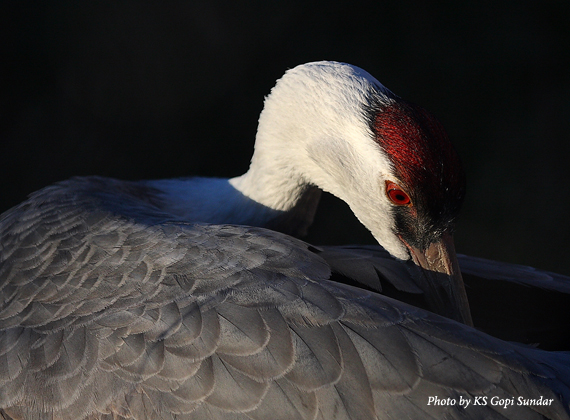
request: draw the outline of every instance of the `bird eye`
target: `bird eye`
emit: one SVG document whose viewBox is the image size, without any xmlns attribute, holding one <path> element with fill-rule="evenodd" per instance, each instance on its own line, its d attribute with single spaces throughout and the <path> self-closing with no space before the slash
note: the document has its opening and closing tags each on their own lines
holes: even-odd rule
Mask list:
<svg viewBox="0 0 570 420">
<path fill-rule="evenodd" d="M 402 190 L 398 185 L 392 182 L 388 181 L 386 183 L 386 193 L 389 199 L 396 205 L 400 206 L 409 205 L 411 202 L 411 200 L 407 193 Z"/>
</svg>

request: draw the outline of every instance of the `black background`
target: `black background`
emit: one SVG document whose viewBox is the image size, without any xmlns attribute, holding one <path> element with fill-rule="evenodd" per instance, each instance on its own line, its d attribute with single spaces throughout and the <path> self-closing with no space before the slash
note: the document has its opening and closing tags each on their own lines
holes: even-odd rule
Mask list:
<svg viewBox="0 0 570 420">
<path fill-rule="evenodd" d="M 36 189 L 71 176 L 96 174 L 126 179 L 141 179 L 197 175 L 233 177 L 247 170 L 264 96 L 286 69 L 301 63 L 323 59 L 349 62 L 364 68 L 399 95 L 429 109 L 442 120 L 462 156 L 468 176 L 468 194 L 456 236 L 457 252 L 530 265 L 569 274 L 570 204 L 570 76 L 569 71 L 570 1 L 460 1 L 325 2 L 304 0 L 249 2 L 152 2 L 142 1 L 0 2 L 1 69 L 0 84 L 0 212 L 16 204 Z M 317 221 L 308 240 L 317 243 L 370 243 L 374 241 L 343 204 L 327 196 L 317 213 Z"/>
</svg>

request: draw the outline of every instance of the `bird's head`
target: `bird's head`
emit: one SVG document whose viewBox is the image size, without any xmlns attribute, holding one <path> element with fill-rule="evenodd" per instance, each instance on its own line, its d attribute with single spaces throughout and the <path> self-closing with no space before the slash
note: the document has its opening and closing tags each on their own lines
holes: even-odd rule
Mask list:
<svg viewBox="0 0 570 420">
<path fill-rule="evenodd" d="M 460 160 L 440 122 L 427 111 L 396 96 L 364 70 L 348 64 L 332 62 L 317 62 L 299 66 L 289 71 L 278 82 L 267 99 L 261 116 L 252 167 L 263 168 L 264 174 L 274 174 L 278 181 L 264 182 L 280 191 L 302 184 L 312 184 L 342 199 L 385 249 L 400 260 L 412 260 L 419 269 L 417 279 L 434 311 L 469 324 L 471 320 L 465 291 L 453 245 L 452 234 L 465 192 L 465 179 Z"/>
</svg>

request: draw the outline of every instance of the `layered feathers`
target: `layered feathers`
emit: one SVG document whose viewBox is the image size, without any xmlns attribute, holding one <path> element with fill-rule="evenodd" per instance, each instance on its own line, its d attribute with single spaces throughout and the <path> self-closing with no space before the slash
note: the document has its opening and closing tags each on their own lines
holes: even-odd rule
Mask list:
<svg viewBox="0 0 570 420">
<path fill-rule="evenodd" d="M 46 188 L 2 216 L 0 224 L 1 243 L 0 378 L 0 407 L 5 418 L 93 418 L 232 419 L 298 418 L 345 419 L 421 417 L 454 418 L 566 418 L 570 398 L 568 356 L 507 344 L 467 327 L 380 295 L 330 281 L 331 267 L 309 245 L 276 232 L 240 226 L 190 224 L 168 216 L 156 205 L 154 191 L 111 180 L 82 178 Z M 426 405 L 428 396 L 451 398 L 482 396 L 553 398 L 553 405 L 518 407 L 510 411 L 490 405 L 463 410 L 458 407 Z"/>
</svg>

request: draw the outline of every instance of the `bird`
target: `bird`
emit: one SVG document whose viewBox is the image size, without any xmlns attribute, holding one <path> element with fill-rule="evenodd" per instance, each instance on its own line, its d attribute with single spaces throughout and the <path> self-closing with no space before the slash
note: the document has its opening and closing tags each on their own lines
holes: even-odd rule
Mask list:
<svg viewBox="0 0 570 420">
<path fill-rule="evenodd" d="M 503 340 L 475 329 L 458 261 L 469 276 L 483 277 L 477 260 L 456 256 L 452 236 L 465 191 L 465 179 L 460 160 L 440 123 L 423 108 L 399 98 L 364 70 L 346 63 L 326 61 L 303 64 L 287 71 L 267 96 L 260 118 L 253 157 L 247 174 L 229 179 L 196 177 L 172 180 L 123 181 L 95 176 L 72 178 L 41 189 L 0 216 L 0 419 L 422 419 L 427 418 L 466 419 L 570 419 L 570 354 Z M 298 239 L 312 223 L 321 189 L 343 199 L 380 244 L 376 247 L 318 247 Z M 423 297 L 426 308 L 384 294 L 376 280 L 398 292 Z M 546 275 L 555 290 L 567 288 L 566 278 Z M 506 278 L 502 265 L 490 271 Z M 516 267 L 511 277 L 528 271 Z M 533 285 L 524 275 L 519 283 Z"/>
</svg>

